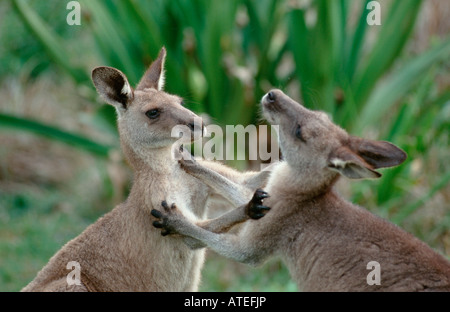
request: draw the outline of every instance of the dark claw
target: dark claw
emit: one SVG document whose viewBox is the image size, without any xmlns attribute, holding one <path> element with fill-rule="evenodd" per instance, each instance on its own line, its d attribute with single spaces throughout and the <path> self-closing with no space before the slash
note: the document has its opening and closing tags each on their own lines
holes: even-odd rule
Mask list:
<svg viewBox="0 0 450 312">
<path fill-rule="evenodd" d="M 270 197 L 269 194 L 261 189 L 257 189 L 254 194 L 252 200 L 254 201 L 258 200 L 259 201 L 264 200 L 262 199 Z"/>
<path fill-rule="evenodd" d="M 157 218 L 161 218 L 162 217 L 162 213 L 159 211 L 155 209 L 152 209 L 151 211 L 151 215 Z"/>
<path fill-rule="evenodd" d="M 177 233 L 171 227 L 169 223 L 168 218 L 173 214 L 174 216 L 177 212 L 176 211 L 177 207 L 175 203 L 173 203 L 169 206 L 166 200 L 161 201 L 161 206 L 163 207 L 164 211 L 162 212 L 155 209 L 152 209 L 151 213 L 152 215 L 161 220 L 156 220 L 152 223 L 155 228 L 157 228 L 161 229 L 161 234 L 162 236 L 166 236 L 170 234 Z"/>
<path fill-rule="evenodd" d="M 247 215 L 252 219 L 258 219 L 264 216 L 270 209 L 270 207 L 263 205 L 263 199 L 267 198 L 269 197 L 268 193 L 261 189 L 257 189 L 255 192 L 253 197 L 251 201 L 249 202 L 247 210 Z"/>
</svg>

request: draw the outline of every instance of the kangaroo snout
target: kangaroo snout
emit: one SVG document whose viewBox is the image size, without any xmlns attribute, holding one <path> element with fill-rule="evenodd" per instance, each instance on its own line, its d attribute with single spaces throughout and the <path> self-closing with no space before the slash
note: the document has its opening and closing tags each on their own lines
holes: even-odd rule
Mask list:
<svg viewBox="0 0 450 312">
<path fill-rule="evenodd" d="M 206 136 L 207 132 L 206 128 L 202 119 L 203 118 L 197 117 L 195 117 L 193 121 L 189 122 L 188 125 L 187 125 L 191 132 L 191 138 L 192 140 L 196 140 L 201 137 Z"/>
<path fill-rule="evenodd" d="M 283 94 L 281 90 L 273 89 L 263 96 L 261 103 L 264 109 L 279 111 L 281 108 L 279 99 Z"/>
<path fill-rule="evenodd" d="M 262 97 L 261 102 L 262 111 L 265 118 L 272 124 L 289 123 L 294 121 L 287 121 L 284 119 L 294 117 L 300 114 L 304 113 L 304 108 L 300 104 L 296 102 L 286 95 L 281 90 L 277 89 L 272 89 L 266 94 Z"/>
<path fill-rule="evenodd" d="M 268 113 L 272 112 L 276 112 L 285 114 L 289 114 L 295 113 L 290 110 L 297 111 L 303 109 L 302 105 L 292 99 L 288 96 L 282 91 L 278 89 L 272 89 L 266 94 L 262 97 L 261 104 L 264 112 Z"/>
<path fill-rule="evenodd" d="M 199 122 L 196 117 L 196 119 L 195 120 L 189 123 L 188 122 L 188 126 L 192 133 L 198 133 L 203 136 L 205 135 L 206 128 L 205 127 L 203 121 L 199 120 L 201 121 Z"/>
</svg>

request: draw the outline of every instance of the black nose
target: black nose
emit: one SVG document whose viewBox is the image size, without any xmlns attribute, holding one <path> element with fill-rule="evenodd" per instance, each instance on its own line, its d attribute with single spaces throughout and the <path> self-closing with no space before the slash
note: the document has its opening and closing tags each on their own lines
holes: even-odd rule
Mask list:
<svg viewBox="0 0 450 312">
<path fill-rule="evenodd" d="M 275 100 L 275 95 L 272 91 L 267 94 L 267 98 L 269 101 L 270 102 L 274 102 Z"/>
</svg>

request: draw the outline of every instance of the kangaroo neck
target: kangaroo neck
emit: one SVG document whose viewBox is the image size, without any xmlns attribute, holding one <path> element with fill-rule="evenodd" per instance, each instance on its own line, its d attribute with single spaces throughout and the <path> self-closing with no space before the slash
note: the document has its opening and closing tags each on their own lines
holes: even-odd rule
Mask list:
<svg viewBox="0 0 450 312">
<path fill-rule="evenodd" d="M 128 162 L 132 167 L 136 176 L 140 175 L 142 173 L 156 175 L 154 176 L 163 175 L 168 175 L 173 171 L 177 163 L 172 157 L 172 153 L 171 152 L 172 146 L 167 146 L 155 148 L 147 148 L 143 147 L 137 148 L 132 148 L 125 140 L 121 140 L 122 149 Z"/>
<path fill-rule="evenodd" d="M 317 174 L 312 173 L 306 168 L 302 169 L 292 167 L 286 162 L 281 162 L 273 171 L 269 179 L 267 189 L 269 193 L 285 194 L 286 198 L 290 198 L 294 197 L 300 200 L 308 200 L 327 193 L 331 190 L 338 177 L 337 175 L 323 176 L 319 176 Z"/>
</svg>

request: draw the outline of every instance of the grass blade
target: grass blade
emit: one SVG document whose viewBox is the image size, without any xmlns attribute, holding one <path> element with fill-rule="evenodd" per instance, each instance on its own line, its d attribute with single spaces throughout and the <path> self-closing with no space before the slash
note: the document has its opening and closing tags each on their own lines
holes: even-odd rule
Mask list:
<svg viewBox="0 0 450 312">
<path fill-rule="evenodd" d="M 357 64 L 359 64 L 361 53 L 363 47 L 366 30 L 368 25 L 367 20 L 367 16 L 369 12 L 366 8 L 367 3 L 371 0 L 366 0 L 366 1 L 361 9 L 361 12 L 358 24 L 354 32 L 350 48 L 350 51 L 346 60 L 346 66 L 345 71 L 350 82 L 354 80 L 353 79 Z"/>
</svg>

